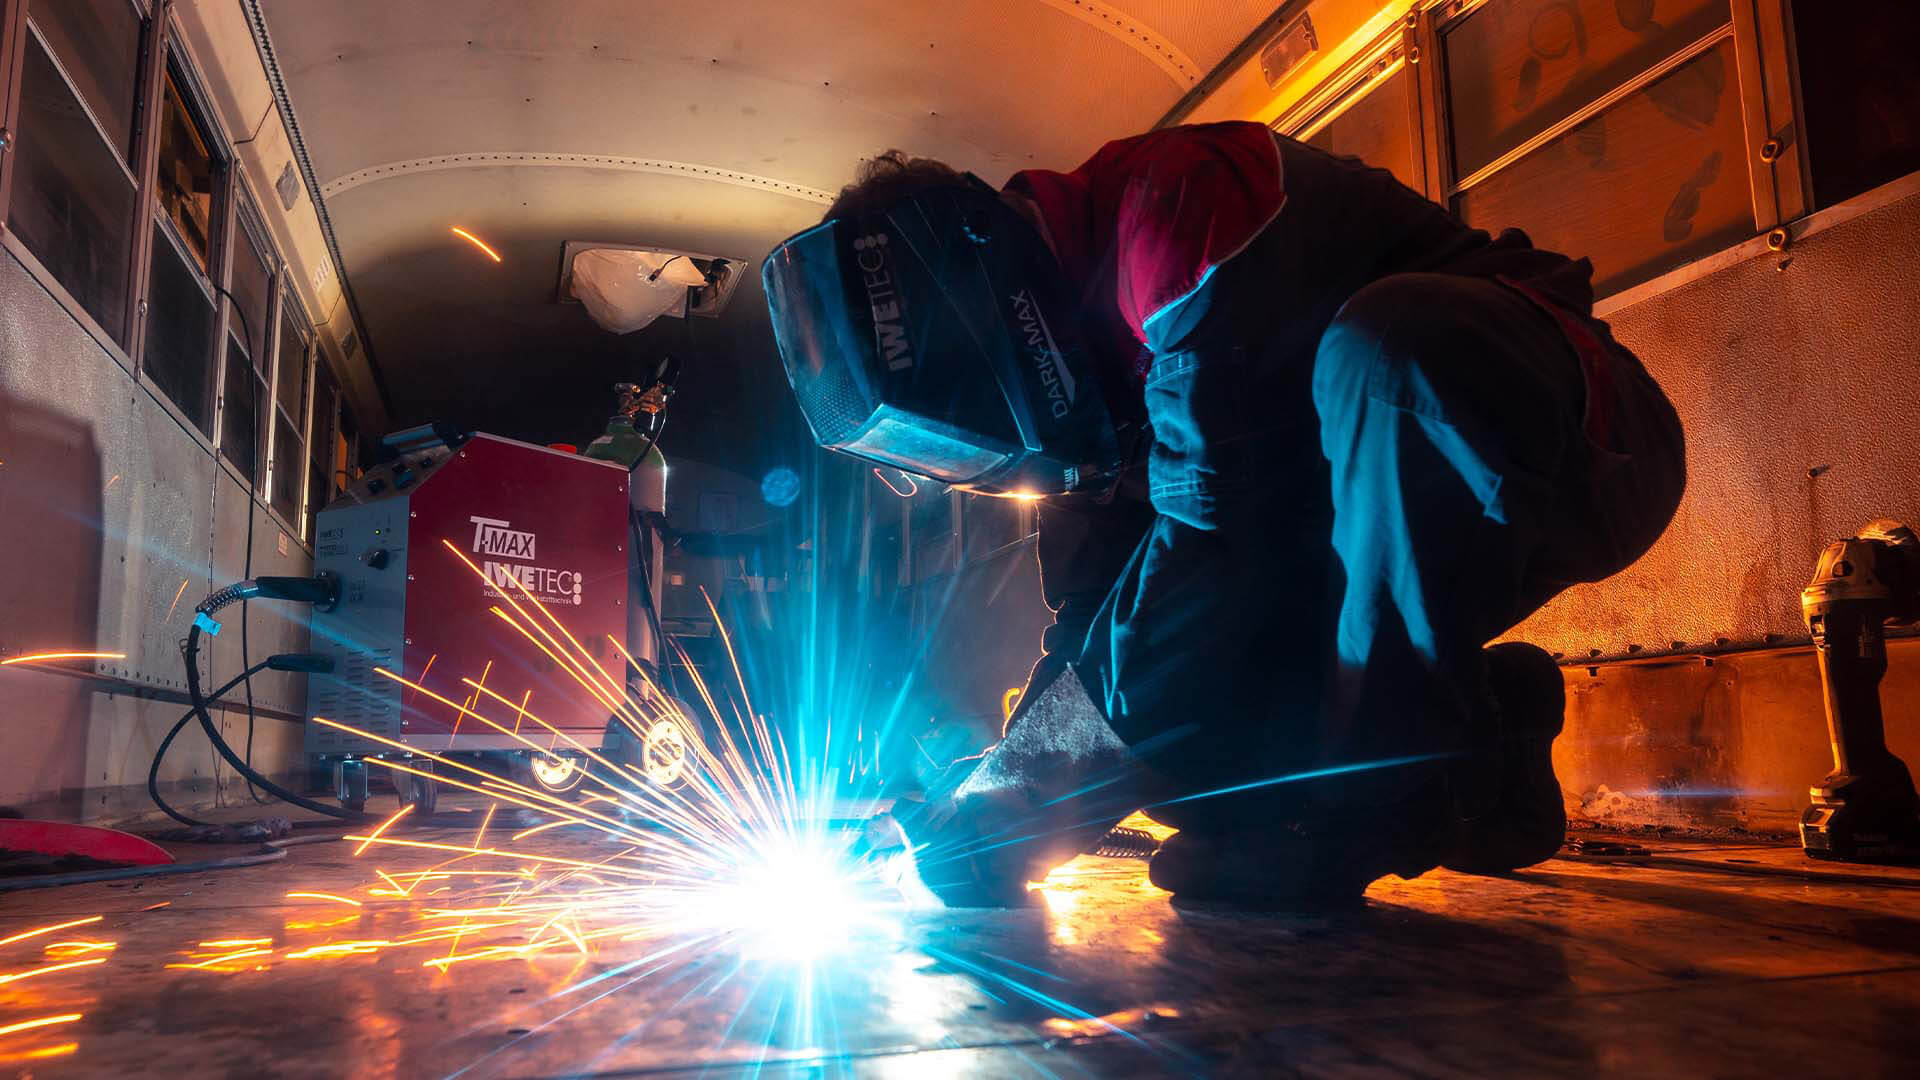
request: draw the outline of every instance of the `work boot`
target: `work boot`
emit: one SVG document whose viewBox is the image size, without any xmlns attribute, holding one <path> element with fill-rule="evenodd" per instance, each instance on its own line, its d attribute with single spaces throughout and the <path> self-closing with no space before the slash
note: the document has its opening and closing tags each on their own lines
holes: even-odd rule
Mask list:
<svg viewBox="0 0 1920 1080">
<path fill-rule="evenodd" d="M 1501 791 L 1488 812 L 1459 824 L 1457 837 L 1442 865 L 1451 870 L 1479 874 L 1495 874 L 1533 865 L 1553 856 L 1564 842 L 1566 822 L 1562 792 L 1553 767 L 1550 748 L 1564 725 L 1565 691 L 1560 670 L 1548 653 L 1528 643 L 1503 643 L 1484 650 L 1488 681 L 1501 718 L 1496 772 Z"/>
</svg>

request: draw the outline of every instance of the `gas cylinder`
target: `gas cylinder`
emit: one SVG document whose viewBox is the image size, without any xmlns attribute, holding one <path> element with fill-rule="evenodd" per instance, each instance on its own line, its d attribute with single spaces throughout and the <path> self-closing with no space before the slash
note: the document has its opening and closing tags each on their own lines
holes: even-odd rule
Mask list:
<svg viewBox="0 0 1920 1080">
<path fill-rule="evenodd" d="M 627 546 L 629 579 L 627 610 L 627 648 L 633 657 L 658 670 L 661 646 L 653 631 L 663 593 L 664 543 L 658 527 L 665 519 L 667 463 L 653 438 L 637 429 L 634 414 L 628 409 L 634 396 L 629 384 L 622 384 L 622 408 L 609 419 L 607 430 L 586 448 L 584 456 L 617 462 L 629 468 L 630 527 Z"/>
<path fill-rule="evenodd" d="M 630 558 L 630 595 L 635 602 L 629 603 L 628 622 L 629 651 L 634 657 L 658 668 L 661 663 L 661 644 L 655 637 L 654 629 L 661 610 L 664 583 L 665 543 L 658 526 L 665 522 L 668 467 L 664 456 L 656 445 L 649 447 L 645 455 L 630 471 L 629 488 L 630 504 L 639 527 L 640 551 Z M 644 566 L 644 579 L 634 572 Z"/>
</svg>

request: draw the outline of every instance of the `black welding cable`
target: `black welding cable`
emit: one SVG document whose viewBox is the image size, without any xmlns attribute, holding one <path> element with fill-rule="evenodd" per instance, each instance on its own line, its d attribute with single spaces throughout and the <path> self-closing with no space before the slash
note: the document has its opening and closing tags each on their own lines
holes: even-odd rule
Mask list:
<svg viewBox="0 0 1920 1080">
<path fill-rule="evenodd" d="M 242 759 L 223 738 L 211 716 L 200 684 L 197 663 L 203 615 L 209 623 L 211 614 L 226 605 L 244 599 L 258 591 L 260 585 L 250 581 L 241 585 L 229 586 L 217 591 L 196 608 L 196 620 L 189 630 L 183 650 L 186 681 L 194 712 L 198 717 L 209 740 L 228 763 L 261 788 L 282 801 L 327 816 L 354 822 L 375 821 L 370 815 L 321 803 L 287 790 L 255 770 Z M 303 584 L 312 588 L 317 583 L 288 579 L 278 579 L 285 584 Z M 281 593 L 282 598 L 303 599 L 299 594 Z"/>
<path fill-rule="evenodd" d="M 245 677 L 244 685 L 248 729 L 244 759 L 250 768 L 257 718 L 256 709 L 250 677 Z M 252 579 L 251 566 L 255 535 L 255 507 L 249 490 L 242 579 Z M 254 468 L 264 465 L 259 456 L 260 409 L 259 380 L 250 374 L 248 380 L 252 415 L 254 419 Z M 227 289 L 216 282 L 212 287 L 229 301 L 230 308 L 240 320 L 245 341 L 251 351 L 254 345 L 251 323 L 240 301 Z M 241 661 L 243 668 L 250 668 L 249 609 L 246 601 L 242 599 L 240 625 Z M 267 801 L 260 796 L 251 779 L 246 779 L 248 794 L 257 805 L 266 805 Z M 215 777 L 216 802 L 219 791 L 217 771 Z M 213 695 L 217 699 L 224 695 L 224 690 Z M 249 365 L 257 368 L 250 354 Z M 264 339 L 258 344 L 264 352 Z"/>
<path fill-rule="evenodd" d="M 651 572 L 651 561 L 655 531 L 645 520 L 642 511 L 629 507 L 630 543 L 634 546 L 640 583 L 639 594 L 653 639 L 656 653 L 657 667 L 664 689 L 677 697 L 678 690 L 664 642 L 665 634 L 658 608 L 653 599 L 653 580 Z"/>
<path fill-rule="evenodd" d="M 173 807 L 159 794 L 158 775 L 163 760 L 171 744 L 186 724 L 194 720 L 197 714 L 190 707 L 173 726 L 157 747 L 150 766 L 147 786 L 151 799 L 161 811 L 174 820 L 189 827 L 197 827 L 210 824 L 188 817 Z M 270 661 L 263 661 L 249 667 L 214 691 L 211 698 L 217 702 L 236 685 L 249 680 L 251 676 L 267 668 Z"/>
<path fill-rule="evenodd" d="M 678 696 L 678 687 L 665 646 L 664 631 L 658 611 L 653 599 L 651 571 L 651 542 L 653 530 L 645 523 L 640 512 L 629 507 L 630 542 L 634 545 L 641 576 L 641 593 L 659 661 L 658 668 L 663 677 L 664 689 L 671 695 Z M 635 483 L 631 473 L 638 469 L 657 446 L 667 418 L 665 401 L 655 416 L 646 445 L 630 470 L 629 485 Z M 659 380 L 667 385 L 670 394 L 678 374 L 677 367 L 670 357 L 662 366 Z M 661 516 L 664 520 L 664 498 Z"/>
<path fill-rule="evenodd" d="M 193 708 L 209 740 L 228 763 L 262 789 L 285 802 L 328 816 L 356 822 L 375 820 L 371 816 L 314 801 L 284 788 L 253 769 L 234 751 L 221 735 L 208 710 L 199 685 L 197 657 L 201 627 L 197 624 L 190 628 L 186 648 L 186 676 L 189 693 L 194 702 Z"/>
<path fill-rule="evenodd" d="M 192 873 L 249 866 L 278 861 L 286 857 L 287 852 L 275 844 L 267 843 L 254 853 L 204 861 L 94 870 L 62 874 L 40 875 L 0 879 L 0 893 L 50 887 Z"/>
</svg>

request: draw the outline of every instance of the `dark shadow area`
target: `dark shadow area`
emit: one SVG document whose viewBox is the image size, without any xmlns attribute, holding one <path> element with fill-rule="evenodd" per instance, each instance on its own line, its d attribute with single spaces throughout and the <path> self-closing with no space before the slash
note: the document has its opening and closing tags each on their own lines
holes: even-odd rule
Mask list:
<svg viewBox="0 0 1920 1080">
<path fill-rule="evenodd" d="M 48 650 L 101 648 L 98 625 L 103 571 L 103 482 L 100 449 L 91 423 L 0 392 L 0 550 L 8 567 L 0 582 L 0 659 Z M 82 813 L 91 691 L 81 681 L 19 666 L 0 669 L 7 752 L 0 756 L 0 792 L 14 793 L 26 815 L 77 821 Z M 89 661 L 63 661 L 63 666 L 85 668 Z"/>
</svg>

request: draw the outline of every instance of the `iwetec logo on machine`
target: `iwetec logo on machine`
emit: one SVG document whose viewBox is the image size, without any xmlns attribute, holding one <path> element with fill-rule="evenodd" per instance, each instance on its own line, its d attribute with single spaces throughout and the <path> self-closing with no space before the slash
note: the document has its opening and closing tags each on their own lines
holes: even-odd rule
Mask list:
<svg viewBox="0 0 1920 1080">
<path fill-rule="evenodd" d="M 471 516 L 469 520 L 476 526 L 471 547 L 475 555 L 527 561 L 523 563 L 509 563 L 490 558 L 484 560 L 482 569 L 489 583 L 484 591 L 486 596 L 508 596 L 519 600 L 523 589 L 544 603 L 580 605 L 583 601 L 583 575 L 577 570 L 549 568 L 532 564 L 537 552 L 537 537 L 533 531 L 514 530 L 507 520 Z"/>
</svg>

